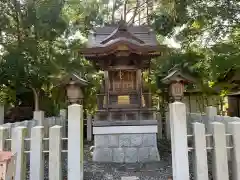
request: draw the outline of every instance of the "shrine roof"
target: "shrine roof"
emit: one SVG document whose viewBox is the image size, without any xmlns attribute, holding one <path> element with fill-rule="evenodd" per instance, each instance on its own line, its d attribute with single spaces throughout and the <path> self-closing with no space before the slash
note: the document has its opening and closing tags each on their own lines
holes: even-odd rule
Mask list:
<svg viewBox="0 0 240 180">
<path fill-rule="evenodd" d="M 155 33 L 150 27 L 146 26 L 125 26 L 121 29 L 121 25 L 112 25 L 114 26 L 102 27 L 98 27 L 92 32 L 90 34 L 88 38 L 87 48 L 101 47 L 105 47 L 107 42 L 109 46 L 110 44 L 120 40 L 124 40 L 135 44 L 143 46 L 143 45 L 152 46 L 157 46 L 159 45 Z M 122 33 L 118 33 L 118 32 L 122 30 Z M 110 40 L 106 42 L 107 39 L 110 38 Z M 115 37 L 114 35 L 115 32 Z M 112 40 L 111 38 L 112 35 Z M 106 43 L 103 42 L 105 41 Z"/>
<path fill-rule="evenodd" d="M 68 84 L 69 83 L 71 82 L 69 81 L 74 81 L 78 84 L 83 87 L 88 85 L 89 83 L 89 82 L 81 77 L 75 73 L 71 73 L 71 74 L 66 75 L 60 79 L 58 81 L 56 85 L 56 87 L 60 86 L 64 86 Z"/>
<path fill-rule="evenodd" d="M 178 69 L 173 69 L 166 77 L 162 79 L 162 82 L 166 84 L 172 83 L 170 82 L 173 81 L 178 81 L 191 82 L 191 83 L 196 82 L 196 79 L 185 73 L 183 73 Z"/>
</svg>

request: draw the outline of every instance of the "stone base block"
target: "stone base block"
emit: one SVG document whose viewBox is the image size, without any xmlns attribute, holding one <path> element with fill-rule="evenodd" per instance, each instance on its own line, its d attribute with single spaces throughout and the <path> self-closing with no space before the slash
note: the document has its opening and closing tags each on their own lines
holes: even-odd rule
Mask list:
<svg viewBox="0 0 240 180">
<path fill-rule="evenodd" d="M 146 133 L 138 134 L 140 133 L 136 134 L 107 134 L 94 135 L 94 144 L 95 148 L 93 154 L 93 161 L 98 162 L 111 162 L 124 163 L 147 162 L 158 161 L 161 159 L 160 158 L 157 146 L 157 142 L 156 133 L 150 133 L 144 134 Z"/>
</svg>

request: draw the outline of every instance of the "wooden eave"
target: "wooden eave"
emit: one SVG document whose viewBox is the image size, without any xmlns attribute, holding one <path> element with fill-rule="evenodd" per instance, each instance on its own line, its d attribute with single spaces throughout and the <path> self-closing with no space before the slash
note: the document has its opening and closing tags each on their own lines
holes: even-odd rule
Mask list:
<svg viewBox="0 0 240 180">
<path fill-rule="evenodd" d="M 98 57 L 103 56 L 107 56 L 111 54 L 115 54 L 117 52 L 121 51 L 125 51 L 136 54 L 141 55 L 151 55 L 158 56 L 162 55 L 163 51 L 166 48 L 163 46 L 159 46 L 161 45 L 156 46 L 144 45 L 136 45 L 138 44 L 127 42 L 129 41 L 120 40 L 108 45 L 108 46 L 97 47 L 93 47 L 87 48 L 82 49 L 80 53 L 84 55 L 86 57 L 92 57 L 96 56 Z"/>
<path fill-rule="evenodd" d="M 174 82 L 174 79 L 177 78 L 181 79 L 182 82 L 187 83 L 196 83 L 196 80 L 192 77 L 186 74 L 181 73 L 181 71 L 179 70 L 175 70 L 171 72 L 170 72 L 166 77 L 161 80 L 163 82 L 161 83 L 167 84 L 171 84 L 169 83 Z"/>
<path fill-rule="evenodd" d="M 111 67 L 112 70 L 112 66 L 108 65 L 108 59 L 107 61 L 106 57 L 97 57 L 93 56 L 95 57 L 88 57 L 88 60 L 91 61 L 96 69 L 109 69 L 106 67 Z M 138 68 L 143 69 L 148 69 L 149 67 L 150 62 L 151 58 L 152 57 L 147 56 L 145 59 L 144 56 L 142 56 L 140 57 L 135 60 L 138 64 L 139 61 L 139 65 Z M 106 61 L 106 65 L 105 63 Z"/>
<path fill-rule="evenodd" d="M 145 44 L 143 43 L 145 42 L 140 39 L 136 37 L 130 32 L 126 29 L 128 28 L 122 30 L 118 28 L 116 30 L 105 39 L 101 42 L 101 44 L 105 44 L 112 40 L 117 39 L 121 37 L 134 40 L 135 41 L 141 44 Z"/>
<path fill-rule="evenodd" d="M 75 74 L 72 74 L 64 76 L 61 80 L 58 81 L 60 81 L 56 86 L 56 87 L 63 86 L 67 86 L 68 84 L 71 80 L 76 82 L 76 85 L 77 83 L 80 87 L 84 87 L 88 85 L 89 83 L 89 82 L 79 76 Z"/>
</svg>

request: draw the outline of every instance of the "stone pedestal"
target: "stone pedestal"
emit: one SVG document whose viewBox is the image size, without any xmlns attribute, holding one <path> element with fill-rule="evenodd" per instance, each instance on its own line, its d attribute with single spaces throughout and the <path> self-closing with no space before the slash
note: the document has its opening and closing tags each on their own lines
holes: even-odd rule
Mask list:
<svg viewBox="0 0 240 180">
<path fill-rule="evenodd" d="M 93 127 L 94 139 L 94 144 L 95 148 L 93 154 L 93 161 L 98 162 L 110 162 L 125 163 L 146 162 L 159 161 L 160 159 L 158 150 L 157 145 L 157 125 L 152 125 L 148 126 L 121 126 L 99 127 Z"/>
</svg>

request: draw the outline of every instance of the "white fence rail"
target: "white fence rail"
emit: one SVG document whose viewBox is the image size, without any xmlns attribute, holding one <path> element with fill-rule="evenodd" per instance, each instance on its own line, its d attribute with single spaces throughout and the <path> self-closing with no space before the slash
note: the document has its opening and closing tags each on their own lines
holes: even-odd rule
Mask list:
<svg viewBox="0 0 240 180">
<path fill-rule="evenodd" d="M 187 130 L 188 134 L 192 134 L 193 132 L 193 123 L 201 123 L 205 125 L 205 129 L 207 133 L 211 133 L 212 128 L 212 124 L 211 123 L 215 122 L 219 122 L 225 124 L 227 131 L 229 123 L 234 122 L 240 122 L 240 118 L 239 117 L 235 117 L 223 116 L 217 115 L 217 108 L 215 107 L 211 107 L 211 106 L 206 108 L 206 113 L 203 114 L 199 113 L 187 113 L 186 111 L 186 118 Z M 170 112 L 166 112 L 166 116 L 165 127 L 164 132 L 165 130 L 165 134 L 162 134 L 158 137 L 162 137 L 164 136 L 168 139 L 172 138 L 171 137 L 171 132 L 170 123 L 171 121 L 169 113 Z M 159 119 L 161 126 L 163 123 L 160 117 Z"/>
<path fill-rule="evenodd" d="M 47 137 L 49 136 L 49 128 L 54 126 L 57 125 L 61 126 L 62 128 L 61 132 L 63 137 L 67 137 L 67 127 L 68 123 L 67 114 L 67 110 L 65 109 L 61 109 L 63 110 L 60 110 L 59 116 L 49 117 L 45 117 L 43 111 L 38 111 L 34 112 L 34 118 L 31 120 L 27 120 L 19 122 L 2 124 L 0 127 L 4 127 L 8 129 L 8 134 L 11 134 L 12 130 L 13 129 L 17 127 L 26 127 L 27 129 L 27 137 L 30 137 L 31 135 L 31 129 L 36 126 L 43 126 L 44 128 L 44 136 Z M 90 141 L 92 140 L 92 122 L 93 120 L 91 115 L 88 115 L 87 119 L 83 119 L 84 123 L 87 127 L 87 140 Z"/>
<path fill-rule="evenodd" d="M 212 174 L 214 180 L 239 180 L 240 178 L 240 131 L 240 123 L 238 118 L 222 117 L 215 115 L 210 110 L 210 122 L 203 121 L 199 122 L 194 122 L 191 124 L 192 128 L 192 133 L 188 135 L 187 130 L 189 125 L 187 121 L 186 109 L 185 104 L 177 102 L 170 104 L 170 119 L 172 151 L 173 177 L 174 180 L 190 180 L 190 172 L 189 157 L 193 156 L 194 166 L 193 164 L 194 180 L 212 179 L 209 174 Z M 192 144 L 188 142 L 189 138 L 193 139 Z M 229 164 L 233 168 L 229 172 Z"/>
</svg>

